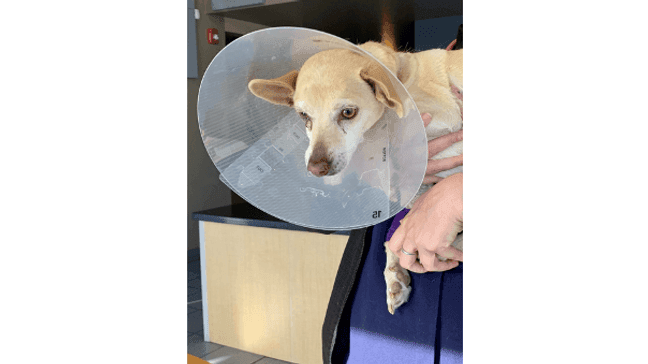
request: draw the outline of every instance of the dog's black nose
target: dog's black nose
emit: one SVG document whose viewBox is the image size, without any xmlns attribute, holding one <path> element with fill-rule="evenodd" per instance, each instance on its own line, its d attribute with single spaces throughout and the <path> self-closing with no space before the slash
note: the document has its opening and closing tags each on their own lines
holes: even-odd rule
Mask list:
<svg viewBox="0 0 648 364">
<path fill-rule="evenodd" d="M 325 176 L 329 171 L 330 169 L 330 164 L 325 160 L 314 161 L 311 159 L 308 164 L 307 168 L 314 176 L 319 177 Z"/>
</svg>

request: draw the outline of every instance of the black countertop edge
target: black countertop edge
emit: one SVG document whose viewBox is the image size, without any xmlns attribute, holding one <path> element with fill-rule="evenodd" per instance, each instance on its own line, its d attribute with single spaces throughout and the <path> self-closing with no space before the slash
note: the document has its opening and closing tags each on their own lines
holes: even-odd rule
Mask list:
<svg viewBox="0 0 648 364">
<path fill-rule="evenodd" d="M 261 227 L 310 232 L 319 233 L 329 235 L 350 235 L 350 230 L 342 231 L 331 231 L 308 228 L 295 225 L 281 220 L 260 210 L 248 203 L 244 203 L 205 210 L 192 213 L 192 218 L 195 220 L 230 224 L 235 225 Z"/>
</svg>

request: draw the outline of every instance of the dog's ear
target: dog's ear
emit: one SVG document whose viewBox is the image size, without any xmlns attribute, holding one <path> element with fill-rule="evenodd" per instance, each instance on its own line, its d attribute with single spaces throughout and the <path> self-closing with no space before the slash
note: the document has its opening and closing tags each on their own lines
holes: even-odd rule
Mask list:
<svg viewBox="0 0 648 364">
<path fill-rule="evenodd" d="M 278 78 L 268 80 L 260 79 L 255 79 L 249 82 L 248 87 L 251 92 L 256 96 L 277 105 L 293 106 L 293 95 L 295 90 L 298 71 L 294 70 Z"/>
<path fill-rule="evenodd" d="M 402 103 L 386 72 L 379 64 L 374 63 L 362 69 L 360 73 L 361 78 L 367 82 L 372 88 L 377 99 L 388 107 L 394 110 L 401 119 L 404 113 Z"/>
</svg>

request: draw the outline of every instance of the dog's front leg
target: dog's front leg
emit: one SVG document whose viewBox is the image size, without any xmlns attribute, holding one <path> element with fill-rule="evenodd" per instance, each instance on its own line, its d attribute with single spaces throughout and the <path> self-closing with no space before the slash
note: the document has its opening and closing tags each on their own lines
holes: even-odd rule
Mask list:
<svg viewBox="0 0 648 364">
<path fill-rule="evenodd" d="M 393 315 L 396 309 L 408 300 L 411 289 L 410 284 L 411 280 L 408 271 L 400 266 L 398 257 L 388 248 L 388 242 L 385 242 L 386 260 L 386 266 L 384 272 L 384 277 L 386 282 L 387 292 L 387 303 L 388 311 Z"/>
</svg>

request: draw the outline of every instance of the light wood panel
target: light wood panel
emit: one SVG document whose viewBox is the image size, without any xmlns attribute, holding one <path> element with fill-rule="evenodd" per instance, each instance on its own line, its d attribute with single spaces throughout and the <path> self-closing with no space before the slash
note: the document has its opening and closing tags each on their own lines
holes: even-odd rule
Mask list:
<svg viewBox="0 0 648 364">
<path fill-rule="evenodd" d="M 187 364 L 209 364 L 209 362 L 189 354 L 188 355 Z"/>
<path fill-rule="evenodd" d="M 211 341 L 243 350 L 283 360 L 299 363 L 321 363 L 321 329 L 338 266 L 349 236 L 329 235 L 296 231 L 205 222 L 205 245 L 209 331 Z"/>
</svg>

